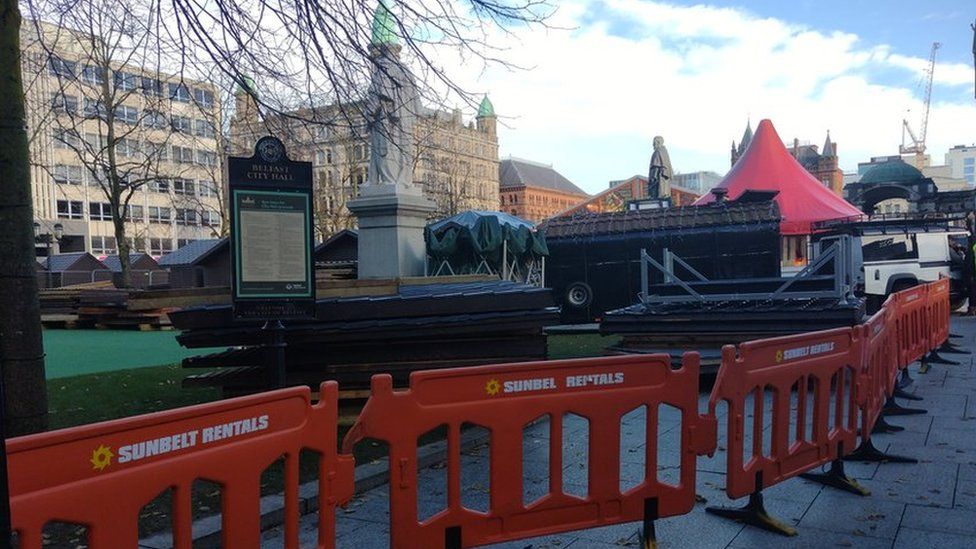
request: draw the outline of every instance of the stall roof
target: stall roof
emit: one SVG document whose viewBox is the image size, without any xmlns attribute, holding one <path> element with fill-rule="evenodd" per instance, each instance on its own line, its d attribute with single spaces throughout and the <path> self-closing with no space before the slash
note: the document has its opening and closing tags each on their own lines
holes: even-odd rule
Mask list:
<svg viewBox="0 0 976 549">
<path fill-rule="evenodd" d="M 728 202 L 723 204 L 704 206 L 694 206 L 649 210 L 632 210 L 616 212 L 584 214 L 550 219 L 542 227 L 547 239 L 569 238 L 646 231 L 658 231 L 729 225 L 779 223 L 780 215 L 776 202 L 768 200 L 764 202 Z"/>
<path fill-rule="evenodd" d="M 718 186 L 728 190 L 728 200 L 734 200 L 747 191 L 777 191 L 776 199 L 782 215 L 781 233 L 785 235 L 811 234 L 811 223 L 834 219 L 862 215 L 862 212 L 826 187 L 803 168 L 785 147 L 770 120 L 764 119 L 760 123 L 746 151 Z M 698 199 L 694 205 L 708 204 L 716 199 L 715 194 L 709 193 Z"/>
<path fill-rule="evenodd" d="M 229 239 L 225 238 L 219 239 L 210 239 L 193 241 L 178 249 L 170 253 L 163 256 L 158 262 L 159 266 L 170 267 L 184 265 L 194 265 L 205 259 L 222 248 L 229 243 Z"/>
</svg>

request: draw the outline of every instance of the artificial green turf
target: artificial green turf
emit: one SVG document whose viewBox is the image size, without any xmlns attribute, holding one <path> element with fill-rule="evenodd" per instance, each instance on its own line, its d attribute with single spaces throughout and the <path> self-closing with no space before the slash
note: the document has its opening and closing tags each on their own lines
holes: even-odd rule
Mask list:
<svg viewBox="0 0 976 549">
<path fill-rule="evenodd" d="M 50 379 L 94 373 L 172 364 L 180 362 L 185 357 L 213 352 L 207 349 L 185 349 L 176 342 L 177 331 L 86 330 L 44 329 L 43 334 L 44 340 L 46 377 Z"/>
</svg>

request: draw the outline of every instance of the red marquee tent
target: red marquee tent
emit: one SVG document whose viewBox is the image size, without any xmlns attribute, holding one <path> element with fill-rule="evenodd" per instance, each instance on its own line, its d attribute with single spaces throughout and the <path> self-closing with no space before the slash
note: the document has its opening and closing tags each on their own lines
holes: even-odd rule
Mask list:
<svg viewBox="0 0 976 549">
<path fill-rule="evenodd" d="M 778 191 L 776 198 L 783 219 L 781 223 L 781 235 L 802 235 L 811 233 L 811 223 L 827 220 L 862 215 L 861 211 L 823 185 L 801 166 L 785 147 L 770 120 L 764 119 L 760 123 L 747 149 L 718 187 L 727 189 L 728 200 L 734 200 L 747 190 L 762 191 Z M 715 194 L 709 193 L 698 199 L 694 205 L 706 204 L 715 200 Z"/>
</svg>

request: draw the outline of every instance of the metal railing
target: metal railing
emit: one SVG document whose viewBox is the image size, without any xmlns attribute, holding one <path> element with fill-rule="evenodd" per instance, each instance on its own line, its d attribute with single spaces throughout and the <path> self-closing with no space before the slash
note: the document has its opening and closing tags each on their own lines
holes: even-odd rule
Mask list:
<svg viewBox="0 0 976 549">
<path fill-rule="evenodd" d="M 643 249 L 640 254 L 641 286 L 640 301 L 645 304 L 715 302 L 758 299 L 777 301 L 804 299 L 832 298 L 844 303 L 854 298 L 853 289 L 856 272 L 853 250 L 854 242 L 850 236 L 838 236 L 828 247 L 821 247 L 821 254 L 793 277 L 783 278 L 710 280 L 669 249 L 664 248 L 662 262 L 658 262 Z M 663 274 L 664 283 L 651 286 L 650 281 L 651 267 Z M 680 266 L 695 279 L 686 281 L 676 274 L 675 265 Z M 741 291 L 728 292 L 728 288 L 741 288 Z M 727 291 L 710 291 L 717 287 L 723 288 Z"/>
</svg>

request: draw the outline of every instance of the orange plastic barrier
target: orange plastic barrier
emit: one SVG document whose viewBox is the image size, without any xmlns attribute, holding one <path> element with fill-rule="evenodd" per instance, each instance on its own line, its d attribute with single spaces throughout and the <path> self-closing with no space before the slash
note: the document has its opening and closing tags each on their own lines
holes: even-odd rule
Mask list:
<svg viewBox="0 0 976 549">
<path fill-rule="evenodd" d="M 950 309 L 950 279 L 941 277 L 939 280 L 928 284 L 927 298 L 929 350 L 935 350 L 949 339 Z"/>
<path fill-rule="evenodd" d="M 345 453 L 364 437 L 389 442 L 390 474 L 391 546 L 403 548 L 467 547 L 618 523 L 678 515 L 689 512 L 694 505 L 696 457 L 715 449 L 715 422 L 698 415 L 699 355 L 685 354 L 681 369 L 672 369 L 668 355 L 631 356 L 502 365 L 412 372 L 409 389 L 394 392 L 390 375 L 373 376 L 371 396 L 342 446 Z M 418 436 L 446 423 L 447 429 L 447 507 L 422 522 L 418 518 L 418 479 L 416 450 Z M 467 509 L 461 504 L 460 430 L 463 423 L 477 424 L 490 430 L 490 502 L 486 512 Z M 541 416 L 550 417 L 548 494 L 527 505 L 523 501 L 523 429 Z M 588 462 L 588 491 L 584 497 L 563 492 L 562 419 L 569 413 L 589 419 Z M 647 406 L 644 481 L 622 494 L 620 487 L 620 417 L 641 406 Z M 657 442 L 658 404 L 667 403 L 681 411 L 680 480 L 676 486 L 657 481 Z"/>
<path fill-rule="evenodd" d="M 821 332 L 747 342 L 740 345 L 736 357 L 736 348 L 730 345 L 723 348 L 722 363 L 710 399 L 710 415 L 714 416 L 719 401 L 728 402 L 726 490 L 730 497 L 737 498 L 756 493 L 764 488 L 798 475 L 812 468 L 832 462 L 855 447 L 857 431 L 855 396 L 862 356 L 861 344 L 853 329 L 835 329 Z M 765 395 L 771 389 L 770 447 L 764 450 Z M 746 420 L 751 421 L 751 452 L 745 445 Z M 746 411 L 746 401 L 751 394 L 754 408 Z M 795 421 L 795 436 L 790 436 L 791 416 Z M 796 410 L 791 408 L 791 398 L 795 394 Z M 744 459 L 744 452 L 752 457 Z"/>
<path fill-rule="evenodd" d="M 321 401 L 312 407 L 308 388 L 295 388 L 13 439 L 8 442 L 12 519 L 23 549 L 41 548 L 42 528 L 50 521 L 82 524 L 88 528 L 88 545 L 94 549 L 136 547 L 138 543 L 138 518 L 141 508 L 166 489 L 173 488 L 172 522 L 175 548 L 191 548 L 191 488 L 197 478 L 221 484 L 223 548 L 258 548 L 260 544 L 260 484 L 262 472 L 280 457 L 285 456 L 285 546 L 298 548 L 298 453 L 305 448 L 321 453 L 319 504 L 319 548 L 334 547 L 334 507 L 353 495 L 353 457 L 337 454 L 337 385 L 331 382 L 321 385 Z"/>
<path fill-rule="evenodd" d="M 920 285 L 894 294 L 895 318 L 897 329 L 898 355 L 898 367 L 904 369 L 913 362 L 921 359 L 929 350 L 927 296 L 929 289 L 929 285 Z"/>
<path fill-rule="evenodd" d="M 868 438 L 881 415 L 886 399 L 893 394 L 895 387 L 895 380 L 898 370 L 898 350 L 897 333 L 894 321 L 896 308 L 889 299 L 884 307 L 858 328 L 863 345 L 864 352 L 857 384 L 857 401 L 861 416 L 861 434 L 864 439 Z"/>
</svg>

